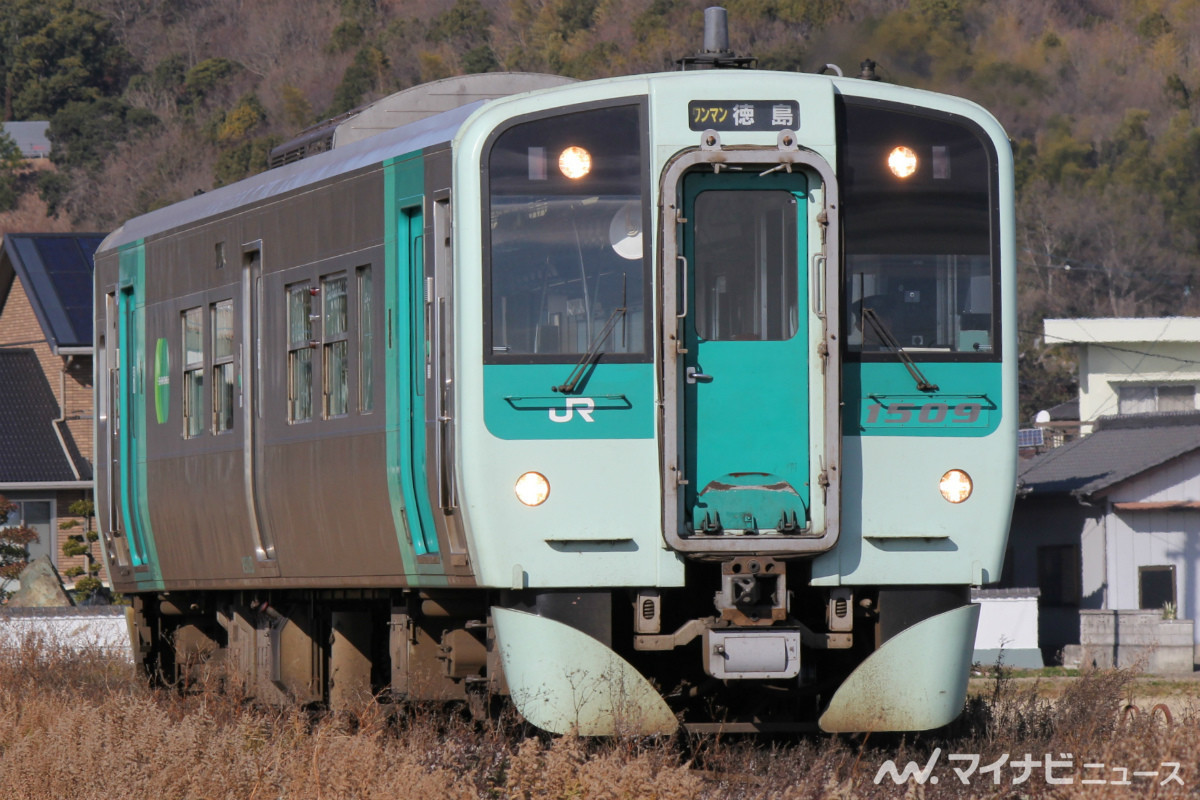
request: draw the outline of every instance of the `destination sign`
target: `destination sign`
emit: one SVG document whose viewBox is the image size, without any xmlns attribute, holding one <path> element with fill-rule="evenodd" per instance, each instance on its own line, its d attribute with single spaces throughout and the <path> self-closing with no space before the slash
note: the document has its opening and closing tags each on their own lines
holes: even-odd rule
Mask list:
<svg viewBox="0 0 1200 800">
<path fill-rule="evenodd" d="M 704 100 L 688 102 L 689 128 L 694 131 L 712 130 L 725 131 L 776 131 L 786 129 L 797 130 L 800 122 L 798 102 L 786 100 L 760 101 L 739 100 Z"/>
</svg>

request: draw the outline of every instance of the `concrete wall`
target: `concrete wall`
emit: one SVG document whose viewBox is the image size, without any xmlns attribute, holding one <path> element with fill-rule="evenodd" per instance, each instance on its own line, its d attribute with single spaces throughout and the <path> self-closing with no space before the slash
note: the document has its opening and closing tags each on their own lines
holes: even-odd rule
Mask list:
<svg viewBox="0 0 1200 800">
<path fill-rule="evenodd" d="M 1136 667 L 1149 674 L 1167 674 L 1192 673 L 1194 668 L 1193 620 L 1163 620 L 1160 612 L 1135 610 L 1086 610 L 1081 613 L 1081 644 L 1067 649 L 1064 660 L 1065 665 L 1127 668 Z"/>
<path fill-rule="evenodd" d="M 999 661 L 1008 666 L 1023 668 L 1039 668 L 1044 666 L 1038 638 L 1039 627 L 1038 592 L 1037 588 L 1012 588 L 1008 589 L 977 589 L 972 591 L 972 601 L 980 605 L 980 618 L 975 641 L 974 662 L 985 665 L 995 664 Z"/>
<path fill-rule="evenodd" d="M 133 658 L 131 642 L 131 608 L 124 606 L 98 606 L 94 607 L 70 607 L 7 609 L 0 610 L 0 649 L 20 648 L 32 636 L 52 647 L 61 647 L 71 650 L 84 650 L 97 649 L 113 657 L 132 662 Z"/>
</svg>

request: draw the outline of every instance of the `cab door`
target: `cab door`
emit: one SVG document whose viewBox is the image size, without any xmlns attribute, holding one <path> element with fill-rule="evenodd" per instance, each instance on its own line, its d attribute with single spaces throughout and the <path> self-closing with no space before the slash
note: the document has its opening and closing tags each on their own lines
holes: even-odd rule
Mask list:
<svg viewBox="0 0 1200 800">
<path fill-rule="evenodd" d="M 695 535 L 754 534 L 803 535 L 811 529 L 810 392 L 807 252 L 808 180 L 804 174 L 779 172 L 765 175 L 748 172 L 697 172 L 684 175 L 682 244 L 686 307 L 681 310 L 684 473 L 688 476 L 683 500 L 684 529 Z"/>
</svg>

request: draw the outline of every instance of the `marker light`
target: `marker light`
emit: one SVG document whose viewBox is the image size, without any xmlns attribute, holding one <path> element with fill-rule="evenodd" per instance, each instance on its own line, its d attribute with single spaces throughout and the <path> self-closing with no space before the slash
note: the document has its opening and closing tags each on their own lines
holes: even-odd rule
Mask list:
<svg viewBox="0 0 1200 800">
<path fill-rule="evenodd" d="M 584 148 L 577 146 L 571 146 L 562 151 L 559 157 L 559 168 L 563 175 L 569 179 L 576 180 L 584 177 L 590 173 L 592 163 L 591 154 Z"/>
<path fill-rule="evenodd" d="M 950 503 L 958 504 L 969 498 L 973 489 L 972 480 L 966 472 L 958 469 L 952 469 L 944 474 L 939 481 L 939 489 L 943 497 Z"/>
<path fill-rule="evenodd" d="M 895 176 L 902 179 L 907 178 L 914 174 L 917 168 L 918 160 L 914 151 L 906 146 L 898 146 L 889 153 L 887 160 L 888 167 Z"/>
<path fill-rule="evenodd" d="M 525 473 L 519 477 L 514 487 L 517 498 L 524 504 L 531 507 L 537 506 L 546 501 L 550 492 L 550 487 L 547 479 L 539 473 L 531 471 Z"/>
</svg>

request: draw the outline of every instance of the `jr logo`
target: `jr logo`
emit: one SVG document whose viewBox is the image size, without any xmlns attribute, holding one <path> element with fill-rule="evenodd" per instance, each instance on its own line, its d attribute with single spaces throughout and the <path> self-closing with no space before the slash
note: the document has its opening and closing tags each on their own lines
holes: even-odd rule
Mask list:
<svg viewBox="0 0 1200 800">
<path fill-rule="evenodd" d="M 556 423 L 563 423 L 571 421 L 576 414 L 585 422 L 589 423 L 594 422 L 592 415 L 595 408 L 595 401 L 590 398 L 582 397 L 580 398 L 566 398 L 566 410 L 554 409 L 549 409 L 549 419 Z"/>
</svg>

